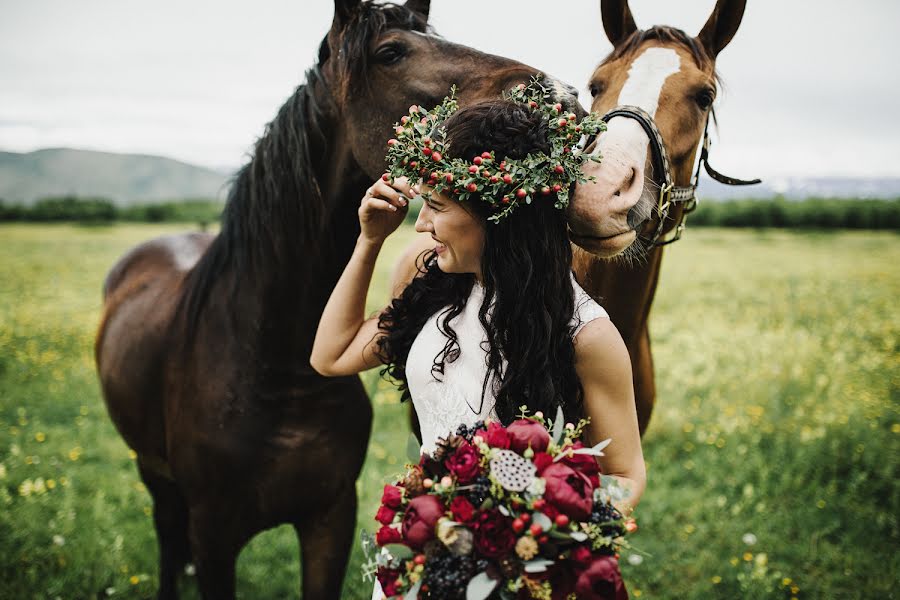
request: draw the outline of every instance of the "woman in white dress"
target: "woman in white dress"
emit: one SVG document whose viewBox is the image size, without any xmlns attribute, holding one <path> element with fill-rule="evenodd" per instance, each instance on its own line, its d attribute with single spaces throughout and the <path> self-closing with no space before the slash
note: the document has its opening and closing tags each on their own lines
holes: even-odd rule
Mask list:
<svg viewBox="0 0 900 600">
<path fill-rule="evenodd" d="M 503 206 L 492 198 L 460 200 L 421 184 L 411 187 L 403 178 L 392 183 L 378 179 L 362 199 L 359 210 L 361 232 L 353 253 L 322 314 L 311 356 L 311 365 L 325 376 L 351 375 L 382 365 L 414 404 L 420 422 L 424 452 L 433 450 L 437 439 L 489 417 L 509 424 L 523 405 L 552 417 L 560 405 L 569 421 L 590 417 L 585 444 L 613 438 L 599 462 L 603 473 L 615 477 L 631 494 L 619 509 L 627 515 L 637 503 L 645 487 L 645 472 L 634 402 L 630 362 L 622 338 L 602 308 L 576 283 L 570 269 L 571 253 L 564 211 L 539 198 L 495 222 L 488 218 Z M 468 160 L 492 150 L 496 162 L 548 151 L 548 125 L 543 115 L 510 101 L 500 100 L 460 109 L 444 122 L 447 153 Z M 410 197 L 429 191 L 416 221 L 416 231 L 431 234 L 431 248 L 399 268 L 391 302 L 374 317 L 365 317 L 365 302 L 376 259 L 384 241 L 403 221 Z"/>
</svg>

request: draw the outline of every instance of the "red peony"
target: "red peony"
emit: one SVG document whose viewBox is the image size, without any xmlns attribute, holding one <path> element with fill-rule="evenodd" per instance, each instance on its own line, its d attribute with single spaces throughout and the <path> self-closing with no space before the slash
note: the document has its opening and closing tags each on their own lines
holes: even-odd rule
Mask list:
<svg viewBox="0 0 900 600">
<path fill-rule="evenodd" d="M 510 439 L 510 449 L 520 453 L 524 452 L 529 446 L 535 453 L 540 452 L 544 452 L 548 447 L 550 440 L 549 434 L 543 426 L 537 422 L 527 419 L 519 419 L 510 424 L 506 429 Z"/>
<path fill-rule="evenodd" d="M 487 431 L 481 435 L 483 436 L 488 446 L 496 448 L 506 449 L 510 449 L 510 436 L 506 429 L 500 424 L 498 422 L 492 421 L 488 426 Z"/>
<path fill-rule="evenodd" d="M 588 568 L 579 575 L 575 585 L 575 592 L 579 599 L 596 600 L 627 600 L 628 596 L 616 559 L 611 556 L 600 556 L 595 558 Z"/>
<path fill-rule="evenodd" d="M 464 496 L 457 496 L 450 503 L 449 509 L 455 521 L 463 523 L 468 523 L 474 518 L 475 509 L 471 502 Z"/>
<path fill-rule="evenodd" d="M 386 506 L 382 505 L 379 509 L 375 517 L 375 519 L 384 525 L 388 525 L 391 524 L 396 513 L 396 511 Z"/>
<path fill-rule="evenodd" d="M 472 527 L 474 534 L 474 542 L 476 549 L 488 558 L 499 558 L 509 553 L 516 544 L 516 536 L 511 525 L 513 519 L 503 516 L 496 508 L 480 512 L 473 522 Z"/>
<path fill-rule="evenodd" d="M 445 514 L 445 509 L 440 499 L 432 495 L 422 495 L 410 500 L 402 522 L 402 533 L 406 544 L 414 549 L 420 549 L 429 541 L 434 538 L 436 522 Z"/>
<path fill-rule="evenodd" d="M 451 454 L 447 458 L 444 462 L 445 466 L 451 473 L 455 475 L 458 481 L 463 484 L 471 482 L 480 472 L 480 455 L 477 449 L 464 440 L 457 449 Z"/>
<path fill-rule="evenodd" d="M 563 513 L 577 521 L 587 521 L 590 517 L 593 501 L 593 487 L 588 477 L 564 464 L 556 463 L 546 468 L 542 474 L 546 482 L 544 498 Z"/>
<path fill-rule="evenodd" d="M 553 457 L 545 452 L 537 452 L 533 458 L 533 462 L 537 470 L 537 474 L 540 475 L 546 467 L 550 466 L 553 462 Z"/>
<path fill-rule="evenodd" d="M 569 465 L 574 469 L 588 476 L 591 482 L 594 487 L 599 487 L 599 481 L 600 467 L 594 456 L 583 454 L 573 454 L 560 460 L 561 463 Z M 579 440 L 570 447 L 573 449 L 580 449 L 586 447 Z"/>
<path fill-rule="evenodd" d="M 380 546 L 384 546 L 389 544 L 402 543 L 403 539 L 401 532 L 398 528 L 385 525 L 380 528 L 376 534 L 376 543 Z"/>
<path fill-rule="evenodd" d="M 402 495 L 403 493 L 401 488 L 391 485 L 385 485 L 381 501 L 383 505 L 396 510 L 400 508 L 402 500 Z"/>
</svg>

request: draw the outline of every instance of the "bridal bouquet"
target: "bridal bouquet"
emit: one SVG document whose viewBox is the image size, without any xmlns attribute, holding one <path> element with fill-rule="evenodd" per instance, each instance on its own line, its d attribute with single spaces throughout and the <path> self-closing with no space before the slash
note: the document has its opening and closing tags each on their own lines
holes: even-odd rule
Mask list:
<svg viewBox="0 0 900 600">
<path fill-rule="evenodd" d="M 363 570 L 377 578 L 384 594 L 390 598 L 421 598 L 481 600 L 485 598 L 592 599 L 627 599 L 616 558 L 626 532 L 637 528 L 611 505 L 625 496 L 613 478 L 601 475 L 596 459 L 610 440 L 586 448 L 579 440 L 587 421 L 564 424 L 561 410 L 551 423 L 540 413 L 522 417 L 505 427 L 496 422 L 477 423 L 471 428 L 461 425 L 455 434 L 441 440 L 432 456 L 423 455 L 395 485 L 386 485 L 376 519 L 382 524 L 374 538 L 364 534 L 363 546 L 370 558 Z"/>
</svg>

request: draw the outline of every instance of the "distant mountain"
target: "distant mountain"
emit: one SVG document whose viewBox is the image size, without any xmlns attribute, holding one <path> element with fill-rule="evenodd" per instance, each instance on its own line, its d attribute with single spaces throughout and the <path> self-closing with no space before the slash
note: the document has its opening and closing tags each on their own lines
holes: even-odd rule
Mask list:
<svg viewBox="0 0 900 600">
<path fill-rule="evenodd" d="M 770 198 L 779 195 L 792 200 L 812 197 L 835 198 L 865 198 L 888 199 L 900 198 L 900 177 L 875 177 L 871 178 L 853 177 L 782 177 L 764 178 L 761 184 L 742 186 L 731 186 L 720 183 L 705 176 L 701 176 L 698 194 L 701 200 L 727 200 L 741 198 Z"/>
<path fill-rule="evenodd" d="M 29 204 L 42 197 L 63 195 L 94 196 L 106 197 L 121 205 L 199 198 L 225 199 L 230 177 L 236 169 L 227 167 L 210 168 L 193 165 L 160 156 L 124 154 L 60 148 L 40 150 L 28 153 L 0 152 L 0 200 Z M 791 200 L 813 197 L 874 198 L 900 198 L 900 177 L 790 177 L 766 178 L 761 184 L 749 186 L 726 186 L 703 175 L 698 192 L 701 200 L 726 200 L 738 198 L 770 198 L 779 194 Z"/>
<path fill-rule="evenodd" d="M 225 173 L 159 156 L 115 153 L 59 148 L 40 150 L 28 153 L 0 152 L 0 199 L 10 202 L 30 204 L 41 197 L 67 195 L 106 197 L 121 205 L 177 200 L 189 198 L 225 199 L 230 175 Z"/>
</svg>

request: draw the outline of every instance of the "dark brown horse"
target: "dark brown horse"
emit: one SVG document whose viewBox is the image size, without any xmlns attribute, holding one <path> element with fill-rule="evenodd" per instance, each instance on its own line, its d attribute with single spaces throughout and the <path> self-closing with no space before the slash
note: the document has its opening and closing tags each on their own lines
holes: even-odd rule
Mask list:
<svg viewBox="0 0 900 600">
<path fill-rule="evenodd" d="M 200 590 L 205 599 L 234 597 L 236 556 L 249 539 L 260 531 L 286 522 L 295 526 L 301 548 L 304 598 L 338 598 L 353 538 L 357 504 L 355 484 L 365 456 L 373 411 L 358 377 L 323 378 L 309 366 L 309 355 L 321 310 L 352 251 L 359 232 L 357 209 L 366 188 L 384 168 L 385 144 L 394 121 L 412 104 L 435 105 L 456 83 L 462 104 L 489 98 L 535 74 L 532 67 L 447 42 L 427 31 L 428 1 L 411 0 L 403 6 L 336 0 L 333 25 L 320 47 L 318 62 L 267 128 L 252 157 L 232 184 L 219 235 L 189 234 L 156 239 L 134 248 L 113 267 L 104 285 L 105 312 L 96 343 L 96 360 L 109 413 L 128 445 L 138 453 L 138 469 L 154 500 L 154 519 L 160 550 L 160 598 L 176 597 L 176 575 L 190 559 L 195 563 Z M 560 99 L 572 110 L 577 102 L 569 87 Z"/>
<path fill-rule="evenodd" d="M 568 214 L 575 252 L 573 266 L 578 279 L 589 293 L 600 298 L 624 338 L 632 359 L 637 409 L 641 431 L 646 430 L 655 400 L 655 386 L 648 328 L 648 318 L 659 276 L 663 250 L 659 242 L 681 223 L 687 202 L 674 202 L 666 216 L 657 211 L 660 188 L 665 182 L 664 168 L 653 155 L 651 138 L 656 136 L 637 119 L 624 115 L 608 119 L 608 130 L 596 141 L 604 159 L 598 167 L 590 163 L 587 170 L 597 178 L 596 182 L 577 186 Z M 593 97 L 591 111 L 603 115 L 618 106 L 636 106 L 654 120 L 669 162 L 672 184 L 690 196 L 692 172 L 701 138 L 705 133 L 717 89 L 715 59 L 736 33 L 744 12 L 745 0 L 720 0 L 698 36 L 692 37 L 677 29 L 659 26 L 638 31 L 626 0 L 603 0 L 601 6 L 605 32 L 615 48 L 594 71 L 589 84 Z M 727 183 L 752 183 L 722 177 L 707 167 L 709 174 Z M 627 260 L 604 260 L 624 255 Z"/>
</svg>

